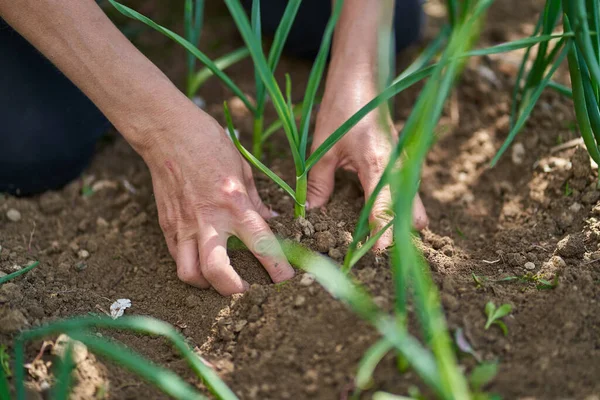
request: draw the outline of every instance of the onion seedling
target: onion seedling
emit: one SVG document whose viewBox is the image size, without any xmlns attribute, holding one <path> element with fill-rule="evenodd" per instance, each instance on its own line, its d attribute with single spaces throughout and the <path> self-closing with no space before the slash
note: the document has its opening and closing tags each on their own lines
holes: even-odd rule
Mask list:
<svg viewBox="0 0 600 400">
<path fill-rule="evenodd" d="M 267 99 L 267 92 L 261 76 L 257 70 L 255 77 L 256 100 L 251 100 L 223 70 L 248 56 L 250 50 L 244 47 L 236 50 L 214 61 L 196 47 L 202 23 L 201 3 L 195 3 L 191 0 L 186 0 L 186 11 L 185 15 L 186 25 L 186 37 L 181 36 L 174 32 L 156 23 L 147 17 L 130 8 L 123 5 L 114 0 L 109 0 L 112 5 L 120 12 L 126 16 L 141 22 L 170 38 L 185 48 L 188 52 L 188 73 L 187 96 L 192 98 L 202 83 L 213 74 L 240 99 L 253 116 L 253 153 L 256 158 L 261 159 L 264 132 L 264 116 Z M 283 48 L 302 0 L 290 0 L 287 5 L 281 21 L 273 39 L 272 45 L 268 55 L 268 68 L 271 74 L 275 71 L 280 59 Z M 260 0 L 254 0 L 252 5 L 250 26 L 249 31 L 262 53 L 262 42 Z M 196 59 L 206 67 L 197 72 L 193 72 Z M 277 125 L 272 125 L 265 130 L 271 134 L 277 129 Z M 299 115 L 298 108 L 294 116 Z M 238 5 L 242 12 L 242 6 Z"/>
<path fill-rule="evenodd" d="M 509 314 L 512 310 L 512 306 L 509 304 L 504 304 L 498 307 L 491 301 L 486 304 L 485 309 L 485 313 L 487 317 L 487 320 L 485 325 L 485 329 L 488 330 L 493 324 L 498 325 L 501 329 L 505 336 L 508 334 L 508 329 L 505 323 L 501 319 Z"/>
<path fill-rule="evenodd" d="M 354 126 L 369 113 L 402 91 L 430 74 L 432 69 L 423 69 L 395 81 L 340 126 L 307 158 L 307 152 L 309 124 L 318 88 L 322 79 L 334 29 L 342 9 L 343 0 L 337 1 L 327 25 L 318 54 L 312 67 L 302 105 L 299 125 L 296 124 L 295 117 L 289 96 L 291 84 L 290 78 L 286 79 L 285 97 L 274 76 L 272 66 L 262 50 L 262 44 L 251 23 L 238 0 L 224 0 L 248 48 L 256 70 L 259 75 L 281 121 L 287 138 L 295 165 L 296 181 L 294 190 L 260 161 L 256 155 L 245 149 L 235 136 L 231 117 L 227 106 L 224 107 L 229 133 L 237 148 L 251 164 L 277 183 L 295 201 L 295 217 L 305 216 L 308 176 L 310 169 Z"/>
<path fill-rule="evenodd" d="M 600 7 L 596 0 L 547 0 L 544 11 L 540 16 L 532 38 L 548 36 L 558 37 L 558 35 L 550 35 L 559 23 L 562 15 L 563 35 L 553 46 L 547 41 L 540 42 L 537 53 L 531 68 L 526 73 L 526 66 L 530 60 L 531 48 L 526 52 L 517 76 L 517 80 L 513 94 L 513 103 L 511 113 L 510 132 L 505 142 L 492 162 L 494 166 L 526 122 L 543 91 L 547 86 L 573 99 L 577 119 L 581 135 L 590 156 L 596 163 L 600 163 L 600 35 Z M 572 90 L 566 87 L 551 81 L 552 76 L 567 56 L 572 86 Z"/>
</svg>

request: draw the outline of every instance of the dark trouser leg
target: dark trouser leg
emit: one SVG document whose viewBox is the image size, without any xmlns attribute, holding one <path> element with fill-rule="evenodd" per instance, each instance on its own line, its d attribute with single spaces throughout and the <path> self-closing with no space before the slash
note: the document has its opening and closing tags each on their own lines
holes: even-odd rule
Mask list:
<svg viewBox="0 0 600 400">
<path fill-rule="evenodd" d="M 286 51 L 291 54 L 306 58 L 314 58 L 317 54 L 326 25 L 331 12 L 331 0 L 303 0 L 286 43 Z M 419 40 L 424 20 L 424 16 L 421 6 L 423 0 L 396 0 L 394 20 L 396 51 L 399 52 Z M 261 6 L 262 26 L 264 34 L 273 35 L 278 25 L 289 0 L 261 0 Z M 253 0 L 244 0 L 245 5 L 249 11 Z"/>
<path fill-rule="evenodd" d="M 92 157 L 96 141 L 107 131 L 108 122 L 92 103 L 77 88 L 34 48 L 0 19 L 0 191 L 20 195 L 28 195 L 59 188 L 80 175 Z"/>
</svg>

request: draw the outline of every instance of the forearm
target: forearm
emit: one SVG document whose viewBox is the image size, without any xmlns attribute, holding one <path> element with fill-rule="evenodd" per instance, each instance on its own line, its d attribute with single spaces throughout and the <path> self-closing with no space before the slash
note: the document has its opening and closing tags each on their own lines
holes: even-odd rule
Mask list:
<svg viewBox="0 0 600 400">
<path fill-rule="evenodd" d="M 379 38 L 380 28 L 385 27 L 389 30 L 392 22 L 394 7 L 394 0 L 344 0 L 342 12 L 335 31 L 332 49 L 332 54 L 328 80 L 347 79 L 348 75 L 369 79 L 376 78 L 378 70 L 379 48 Z M 333 5 L 336 0 L 332 0 Z"/>
<path fill-rule="evenodd" d="M 188 107 L 190 103 L 174 86 L 163 73 L 134 47 L 111 22 L 93 0 L 0 0 L 0 15 L 51 61 L 89 97 L 126 138 L 138 152 L 149 146 L 157 132 L 155 128 L 165 124 L 175 109 Z"/>
</svg>

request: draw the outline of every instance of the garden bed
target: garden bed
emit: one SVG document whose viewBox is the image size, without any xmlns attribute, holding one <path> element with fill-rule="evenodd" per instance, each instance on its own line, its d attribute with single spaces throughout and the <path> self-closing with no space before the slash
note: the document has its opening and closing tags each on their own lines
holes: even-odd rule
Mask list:
<svg viewBox="0 0 600 400">
<path fill-rule="evenodd" d="M 470 62 L 442 120 L 437 141 L 427 158 L 420 191 L 430 219 L 430 227 L 422 233 L 422 247 L 438 285 L 451 331 L 461 328 L 481 359 L 500 361 L 500 370 L 489 390 L 507 398 L 566 399 L 597 399 L 600 394 L 600 262 L 600 193 L 597 189 L 597 169 L 592 169 L 586 151 L 573 145 L 557 151 L 557 146 L 578 137 L 571 101 L 552 92 L 546 93 L 514 145 L 493 170 L 487 166 L 507 134 L 511 92 L 519 59 L 504 56 Z M 174 324 L 211 364 L 242 399 L 346 398 L 351 393 L 358 360 L 380 335 L 301 273 L 291 281 L 272 286 L 266 273 L 248 251 L 232 250 L 232 264 L 252 287 L 248 293 L 225 299 L 212 290 L 202 291 L 179 282 L 159 227 L 150 176 L 142 161 L 122 139 L 113 135 L 99 146 L 98 154 L 82 179 L 59 191 L 28 199 L 4 197 L 0 201 L 0 271 L 13 272 L 13 266 L 39 259 L 41 265 L 13 283 L 0 286 L 0 343 L 9 343 L 19 329 L 70 316 L 103 312 L 118 298 L 131 298 L 132 306 L 126 313 L 152 316 Z M 364 198 L 359 184 L 351 174 L 341 173 L 337 175 L 335 195 L 328 206 L 307 214 L 309 224 L 299 225 L 290 214 L 294 203 L 272 182 L 256 173 L 259 194 L 281 216 L 269 221 L 274 232 L 337 258 L 343 256 Z M 87 398 L 105 385 L 112 398 L 161 398 L 157 390 L 111 364 L 90 357 L 82 368 L 76 396 Z M 544 2 L 502 0 L 492 6 L 481 42 L 489 45 L 529 35 Z M 355 268 L 354 272 L 384 308 L 392 305 L 393 288 L 386 255 L 369 254 Z M 110 333 L 130 347 L 198 384 L 185 364 L 162 339 Z M 377 368 L 373 389 L 402 394 L 420 382 L 414 373 L 399 374 L 392 356 Z M 269 163 L 276 174 L 293 181 L 293 170 L 282 135 L 267 148 Z M 486 302 L 513 304 L 513 312 L 506 319 L 508 335 L 495 327 L 484 331 Z M 226 47 L 240 45 L 232 23 L 212 23 L 208 19 L 203 38 L 208 43 L 229 40 Z M 200 90 L 211 113 L 222 120 L 221 102 L 231 96 L 213 79 Z M 177 51 L 156 58 L 176 82 L 184 73 L 183 56 Z M 525 277 L 537 273 L 559 277 L 556 289 L 543 290 L 534 282 L 499 280 L 511 276 Z M 310 64 L 286 57 L 278 69 L 291 72 L 294 81 L 305 82 Z M 401 127 L 418 93 L 416 88 L 396 98 L 396 122 Z M 230 69 L 242 88 L 253 86 L 248 60 Z M 146 33 L 139 39 L 151 52 L 162 51 L 167 39 Z M 242 109 L 234 113 L 242 136 L 250 132 L 251 120 Z M 28 346 L 28 360 L 34 359 L 42 344 L 35 341 Z M 20 221 L 12 222 L 5 216 L 10 208 L 20 211 Z M 430 31 L 436 26 L 435 7 L 431 4 Z M 470 367 L 475 362 L 467 355 L 461 362 Z M 217 6 L 211 12 L 222 18 Z M 146 13 L 160 15 L 160 8 Z"/>
</svg>

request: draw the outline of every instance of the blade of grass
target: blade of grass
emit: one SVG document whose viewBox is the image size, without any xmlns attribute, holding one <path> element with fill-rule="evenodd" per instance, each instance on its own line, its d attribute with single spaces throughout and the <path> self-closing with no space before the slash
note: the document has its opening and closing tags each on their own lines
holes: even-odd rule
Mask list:
<svg viewBox="0 0 600 400">
<path fill-rule="evenodd" d="M 503 53 L 530 47 L 536 44 L 544 43 L 556 39 L 574 38 L 574 34 L 570 32 L 560 34 L 544 35 L 529 37 L 510 42 L 504 43 L 481 49 L 470 50 L 460 55 L 460 57 L 465 57 L 480 56 Z"/>
<path fill-rule="evenodd" d="M 197 376 L 202 379 L 207 388 L 219 399 L 228 400 L 237 400 L 237 396 L 232 392 L 212 369 L 206 365 L 200 356 L 192 352 L 182 336 L 170 325 L 165 322 L 153 318 L 137 316 L 129 317 L 125 316 L 114 320 L 109 317 L 80 317 L 56 322 L 23 332 L 14 341 L 15 355 L 15 365 L 24 366 L 24 343 L 30 340 L 61 333 L 65 333 L 77 341 L 73 334 L 93 327 L 100 328 L 123 329 L 145 334 L 162 336 L 168 339 L 171 343 L 185 359 Z M 15 382 L 18 400 L 23 400 L 25 396 L 24 387 L 24 368 L 15 368 Z"/>
<path fill-rule="evenodd" d="M 346 257 L 348 257 L 348 261 L 345 260 L 344 265 L 341 270 L 346 273 L 369 251 L 381 237 L 393 224 L 393 218 L 387 224 L 368 239 L 360 248 L 356 248 L 350 247 L 347 252 Z"/>
<path fill-rule="evenodd" d="M 571 99 L 573 98 L 573 94 L 571 89 L 566 86 L 563 85 L 551 80 L 550 82 L 549 80 L 547 87 L 554 90 L 558 93 L 562 95 Z"/>
<path fill-rule="evenodd" d="M 112 5 L 120 12 L 127 17 L 137 20 L 158 31 L 178 43 L 191 53 L 203 64 L 212 71 L 213 74 L 223 82 L 246 106 L 250 110 L 255 113 L 256 109 L 255 107 L 237 85 L 223 72 L 202 52 L 196 48 L 193 44 L 174 32 L 156 23 L 150 19 L 134 10 L 119 3 L 114 0 L 109 0 Z"/>
<path fill-rule="evenodd" d="M 231 52 L 215 60 L 214 64 L 218 69 L 222 71 L 244 59 L 250 54 L 244 46 Z M 203 67 L 193 76 L 188 93 L 188 97 L 192 97 L 198 90 L 201 85 L 214 75 L 213 71 L 207 67 Z"/>
<path fill-rule="evenodd" d="M 268 58 L 268 63 L 270 70 L 274 72 L 276 69 L 282 53 L 284 45 L 287 40 L 290 31 L 297 14 L 299 8 L 303 0 L 289 0 L 281 20 L 273 38 Z"/>
<path fill-rule="evenodd" d="M 244 148 L 235 134 L 231 115 L 226 101 L 224 104 L 224 112 L 227 123 L 228 132 L 232 141 L 238 150 L 249 162 L 252 165 L 270 178 L 276 183 L 295 201 L 296 201 L 295 193 L 290 186 L 255 157 L 248 150 Z"/>
<path fill-rule="evenodd" d="M 383 338 L 374 343 L 364 354 L 359 363 L 355 379 L 355 383 L 356 389 L 354 393 L 354 397 L 358 397 L 358 396 L 362 390 L 367 390 L 372 384 L 372 377 L 376 367 L 381 361 L 394 347 L 387 339 Z"/>
<path fill-rule="evenodd" d="M 4 369 L 0 367 L 0 398 L 3 399 L 11 399 L 10 389 L 6 375 Z"/>
<path fill-rule="evenodd" d="M 21 269 L 6 276 L 0 278 L 0 285 L 1 285 L 15 278 L 28 272 L 39 265 L 41 263 L 37 261 Z"/>
<path fill-rule="evenodd" d="M 203 22 L 204 0 L 186 0 L 184 8 L 184 31 L 185 38 L 195 46 L 198 46 Z M 192 54 L 188 53 L 187 55 L 188 71 L 188 80 L 190 83 L 194 73 L 196 64 L 196 59 Z"/>
<path fill-rule="evenodd" d="M 261 0 L 252 0 L 251 17 L 251 27 L 255 38 L 260 45 L 261 52 L 263 50 L 262 35 L 261 12 Z M 254 66 L 255 84 L 257 96 L 257 115 L 262 115 L 264 112 L 264 107 L 266 92 L 265 86 L 262 80 L 259 72 L 256 66 Z"/>
<path fill-rule="evenodd" d="M 445 25 L 436 37 L 414 61 L 391 83 L 401 80 L 414 73 L 424 68 L 434 58 L 448 38 L 451 31 L 450 26 Z"/>
<path fill-rule="evenodd" d="M 270 136 L 283 127 L 283 122 L 279 119 L 275 121 L 265 129 L 261 138 L 261 143 L 264 143 Z M 292 106 L 292 110 L 293 114 L 295 120 L 299 118 L 301 114 L 302 110 L 302 104 L 297 104 Z"/>
<path fill-rule="evenodd" d="M 306 162 L 306 171 L 309 171 L 323 156 L 329 150 L 353 127 L 363 118 L 369 113 L 388 100 L 388 99 L 430 75 L 434 71 L 435 65 L 423 69 L 419 71 L 409 75 L 403 79 L 395 82 L 363 107 L 339 127 L 313 152 Z"/>
<path fill-rule="evenodd" d="M 522 99 L 523 95 L 523 91 L 526 90 L 525 84 L 522 84 L 523 78 L 529 58 L 531 51 L 533 47 L 527 47 L 525 54 L 521 62 L 516 78 L 511 98 L 511 106 L 509 126 L 511 130 L 514 126 L 514 119 L 516 118 L 517 110 L 519 103 L 518 99 Z M 534 32 L 530 37 L 534 37 L 537 36 L 541 29 L 543 22 L 543 14 L 538 20 Z"/>
</svg>

